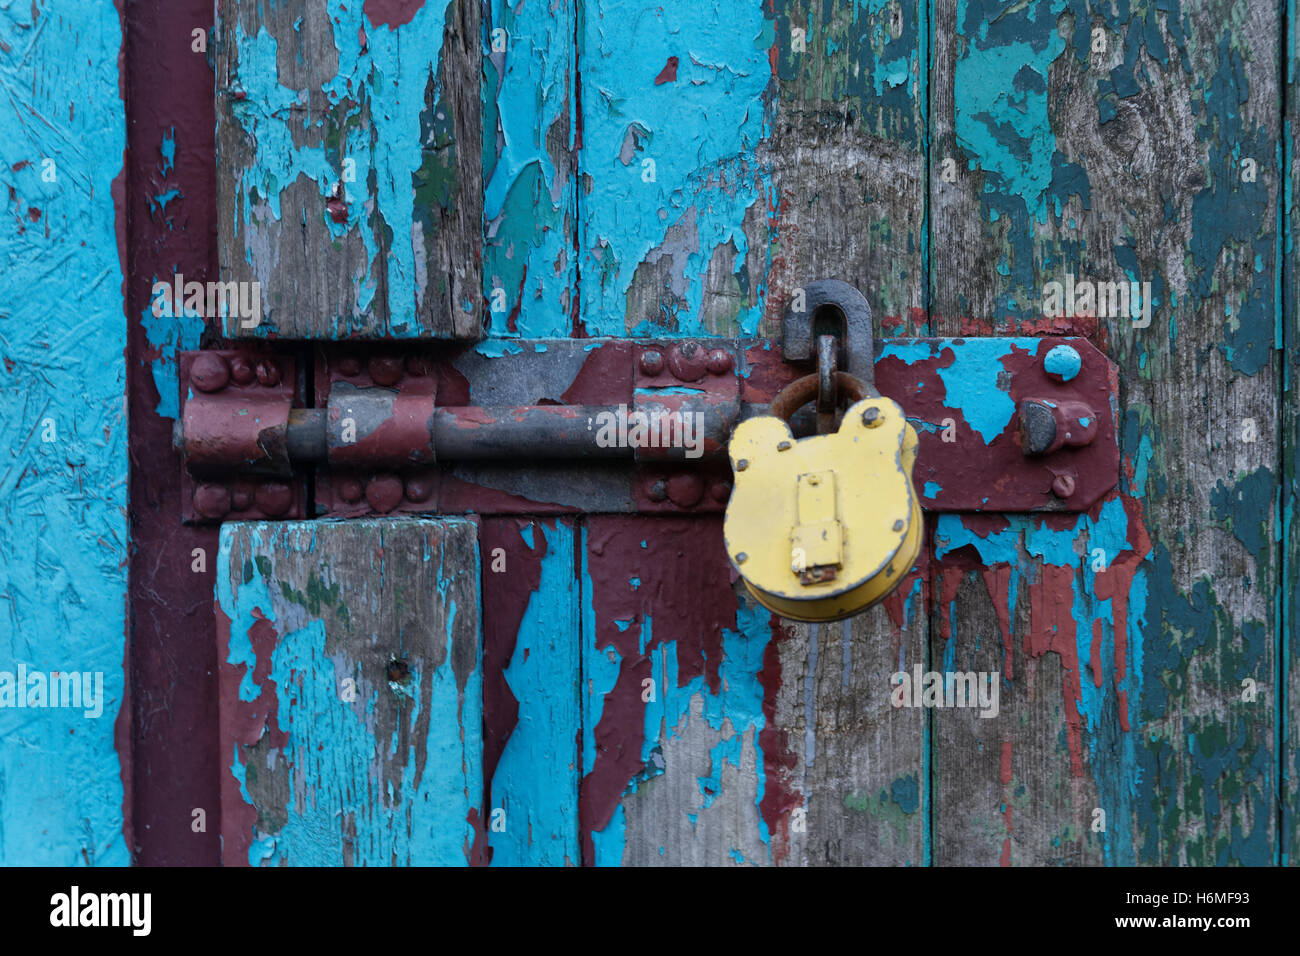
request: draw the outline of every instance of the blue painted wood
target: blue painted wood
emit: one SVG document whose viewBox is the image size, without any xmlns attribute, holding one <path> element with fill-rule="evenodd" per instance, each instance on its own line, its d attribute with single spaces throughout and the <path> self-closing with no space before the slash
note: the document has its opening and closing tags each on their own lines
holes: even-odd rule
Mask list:
<svg viewBox="0 0 1300 956">
<path fill-rule="evenodd" d="M 129 777 L 125 666 L 127 425 L 124 406 L 126 332 L 120 219 L 115 204 L 125 144 L 125 121 L 118 66 L 123 33 L 116 5 L 57 0 L 49 3 L 8 5 L 0 13 L 0 194 L 7 194 L 7 214 L 0 230 L 0 359 L 0 433 L 8 453 L 0 473 L 0 855 L 0 865 L 126 865 L 129 861 L 123 781 Z M 66 701 L 65 678 L 85 678 L 93 700 L 55 708 L 52 676 Z"/>
<path fill-rule="evenodd" d="M 575 677 L 580 674 L 579 648 L 578 591 L 574 567 L 574 524 L 537 521 L 520 529 L 522 544 L 533 554 L 541 553 L 535 588 L 530 593 L 515 637 L 514 650 L 503 675 L 518 706 L 517 722 L 511 728 L 491 781 L 492 803 L 488 818 L 492 865 L 576 865 L 579 861 L 577 812 L 580 710 Z M 503 554 L 494 570 L 492 555 L 485 556 L 484 600 L 491 600 L 497 575 L 518 576 L 525 572 L 510 566 Z M 520 561 L 518 551 L 508 560 Z"/>
<path fill-rule="evenodd" d="M 478 812 L 482 797 L 482 687 L 479 572 L 476 523 L 466 519 L 409 519 L 332 522 L 236 523 L 223 525 L 217 569 L 219 656 L 221 663 L 221 750 L 232 762 L 222 769 L 223 861 L 228 865 L 464 865 L 471 861 L 480 832 Z"/>
</svg>

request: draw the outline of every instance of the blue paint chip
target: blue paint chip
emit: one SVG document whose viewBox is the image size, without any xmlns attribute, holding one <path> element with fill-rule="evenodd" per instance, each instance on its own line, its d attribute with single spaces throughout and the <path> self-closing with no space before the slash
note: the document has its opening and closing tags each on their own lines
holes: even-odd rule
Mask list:
<svg viewBox="0 0 1300 956">
<path fill-rule="evenodd" d="M 924 497 L 931 499 L 935 499 L 937 495 L 942 489 L 941 485 L 939 483 L 932 481 L 927 481 L 924 486 Z"/>
</svg>

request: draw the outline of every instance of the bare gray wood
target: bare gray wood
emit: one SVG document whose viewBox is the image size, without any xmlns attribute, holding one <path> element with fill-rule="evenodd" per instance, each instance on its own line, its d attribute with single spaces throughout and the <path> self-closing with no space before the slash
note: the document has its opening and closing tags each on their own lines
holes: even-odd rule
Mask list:
<svg viewBox="0 0 1300 956">
<path fill-rule="evenodd" d="M 228 315 L 222 323 L 226 335 L 309 339 L 384 338 L 478 339 L 481 331 L 482 170 L 480 4 L 466 0 L 430 0 L 398 29 L 370 23 L 360 3 L 348 5 L 341 20 L 331 20 L 324 0 L 262 5 L 220 0 L 216 31 L 217 191 L 220 281 L 258 284 L 261 316 Z"/>
<path fill-rule="evenodd" d="M 935 715 L 936 862 L 996 865 L 1008 836 L 996 821 L 1009 795 L 994 755 L 1011 746 L 1011 863 L 1096 862 L 1099 840 L 1107 862 L 1177 865 L 1269 861 L 1274 840 L 1275 660 L 1278 570 L 1272 551 L 1279 398 L 1272 335 L 1275 221 L 1279 179 L 1272 159 L 1279 136 L 1276 6 L 1221 0 L 1167 15 L 1150 10 L 1119 23 L 1104 9 L 1085 22 L 1031 8 L 969 10 L 961 23 L 954 0 L 937 3 L 931 92 L 932 322 L 936 334 L 992 332 L 1042 318 L 1042 286 L 1071 272 L 1094 281 L 1163 280 L 1149 328 L 1119 316 L 1097 319 L 1107 352 L 1121 367 L 1122 499 L 1135 511 L 1127 544 L 1142 558 L 1140 582 L 1127 590 L 1138 633 L 1130 634 L 1127 691 L 1135 719 L 1129 729 L 1118 725 L 1118 682 L 1107 652 L 1096 717 L 1083 719 L 1081 755 L 1071 755 L 1067 714 L 1048 705 L 1070 698 L 1065 657 L 1047 652 L 1035 662 L 1019 659 L 997 721 Z M 1107 613 L 1086 608 L 1096 595 L 1087 551 L 1078 555 L 1074 586 L 1046 595 L 1039 581 L 1044 561 L 1021 551 L 1012 571 L 1020 585 L 1014 644 L 1026 639 L 1025 602 L 1036 597 L 1087 626 Z M 992 666 L 981 649 L 999 635 L 990 591 L 972 580 L 934 613 L 954 620 L 957 659 Z M 961 59 L 1016 40 L 1024 71 L 997 60 L 1004 75 L 959 74 Z M 1022 168 L 988 142 L 1015 134 L 1014 102 L 1044 141 L 1028 148 Z M 1078 669 L 1085 686 L 1094 680 L 1083 634 Z M 1107 810 L 1106 833 L 1091 832 L 1089 812 Z M 1050 185 L 1028 167 L 1052 157 Z M 1004 91 L 1000 115 L 981 90 Z M 1255 702 L 1242 699 L 1247 677 L 1260 688 Z M 948 159 L 956 159 L 956 182 L 939 175 Z M 1258 177 L 1250 182 L 1242 160 L 1254 154 Z M 1140 526 L 1150 533 L 1150 548 L 1134 536 Z M 1018 220 L 1015 202 L 1023 197 L 1028 217 Z M 1042 27 L 1015 26 L 1034 15 Z M 933 657 L 945 650 L 936 632 Z"/>
</svg>

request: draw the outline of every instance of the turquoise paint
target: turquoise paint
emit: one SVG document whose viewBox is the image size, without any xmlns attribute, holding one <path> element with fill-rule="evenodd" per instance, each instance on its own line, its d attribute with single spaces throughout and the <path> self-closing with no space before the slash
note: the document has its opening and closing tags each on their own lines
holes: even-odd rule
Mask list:
<svg viewBox="0 0 1300 956">
<path fill-rule="evenodd" d="M 1052 179 L 1052 162 L 1056 144 L 1048 114 L 1047 77 L 1052 62 L 1065 48 L 1065 40 L 1057 32 L 1056 19 L 1066 5 L 1063 0 L 1008 9 L 978 0 L 958 0 L 957 29 L 967 37 L 954 68 L 954 130 L 959 146 L 975 157 L 980 169 L 995 175 L 1000 194 L 1020 199 L 1025 210 L 1045 222 L 1045 196 Z"/>
<path fill-rule="evenodd" d="M 577 279 L 574 243 L 577 198 L 570 157 L 575 145 L 576 118 L 574 24 L 576 14 L 574 0 L 540 4 L 489 0 L 484 13 L 485 136 L 483 293 L 491 303 L 494 288 L 505 291 L 505 309 L 490 311 L 489 336 L 562 337 L 570 333 L 572 298 Z M 492 30 L 506 30 L 506 51 L 492 51 Z M 558 141 L 565 152 L 553 152 Z"/>
<path fill-rule="evenodd" d="M 363 4 L 342 0 L 330 0 L 327 9 L 338 54 L 338 73 L 319 88 L 334 105 L 347 99 L 354 104 L 334 121 L 359 117 L 361 98 L 368 102 L 370 125 L 364 129 L 359 122 L 348 126 L 340 156 L 326 146 L 296 146 L 289 119 L 301 93 L 279 83 L 277 41 L 263 28 L 250 37 L 237 21 L 235 28 L 239 59 L 238 87 L 245 95 L 230 102 L 233 115 L 256 148 L 251 166 L 238 181 L 243 222 L 235 225 L 246 235 L 258 197 L 267 203 L 270 217 L 282 220 L 279 191 L 303 176 L 314 182 L 323 200 L 341 180 L 344 157 L 355 160 L 355 181 L 341 184 L 348 194 L 347 219 L 340 224 L 327 215 L 322 219 L 336 239 L 352 233 L 361 238 L 370 262 L 370 273 L 358 280 L 357 309 L 367 312 L 378 289 L 382 268 L 391 316 L 387 332 L 396 338 L 421 335 L 413 312 L 426 293 L 424 282 L 437 279 L 418 275 L 414 241 L 414 182 L 424 162 L 421 114 L 426 110 L 425 89 L 439 62 L 447 4 L 426 2 L 400 31 L 372 25 L 364 15 Z M 376 259 L 379 247 L 374 222 L 391 233 L 392 241 L 385 260 Z M 275 331 L 269 318 L 258 327 L 259 335 Z M 345 335 L 353 317 L 343 316 L 344 327 L 335 331 Z"/>
<path fill-rule="evenodd" d="M 945 349 L 954 356 L 951 363 L 938 369 L 938 375 L 946 388 L 946 406 L 960 411 L 970 427 L 981 435 L 987 445 L 1002 433 L 1016 414 L 1015 403 L 1007 392 L 998 387 L 997 376 L 1003 358 L 1012 354 L 1012 348 L 1019 347 L 1033 352 L 1039 343 L 1030 339 L 986 339 L 972 338 L 965 340 L 961 347 Z"/>
<path fill-rule="evenodd" d="M 162 159 L 159 169 L 164 178 L 173 170 L 174 166 L 176 145 L 175 140 L 175 129 L 173 126 L 163 137 L 160 143 L 160 152 Z"/>
<path fill-rule="evenodd" d="M 160 353 L 151 362 L 151 374 L 159 396 L 156 410 L 158 415 L 174 419 L 180 416 L 178 352 L 199 350 L 205 322 L 198 313 L 184 308 L 175 310 L 176 314 L 155 316 L 151 305 L 142 311 L 141 320 L 150 348 Z"/>
<path fill-rule="evenodd" d="M 489 358 L 497 358 L 507 355 L 513 355 L 522 354 L 523 348 L 518 343 L 506 338 L 487 338 L 473 346 L 476 353 Z"/>
<path fill-rule="evenodd" d="M 878 360 L 896 359 L 910 365 L 939 357 L 937 373 L 945 389 L 945 406 L 960 413 L 970 427 L 981 435 L 986 444 L 1000 436 L 1016 415 L 1015 404 L 1008 393 L 998 385 L 998 374 L 1005 369 L 1003 359 L 1013 354 L 1014 349 L 1036 355 L 1043 341 L 1030 337 L 964 338 L 958 346 L 953 339 L 940 339 L 929 342 L 912 341 L 885 345 Z M 933 431 L 937 426 L 921 423 L 921 427 Z"/>
<path fill-rule="evenodd" d="M 379 694 L 391 693 L 390 687 L 358 681 L 356 703 L 340 700 L 340 678 L 357 675 L 357 663 L 334 650 L 322 620 L 295 611 L 278 619 L 270 596 L 280 583 L 266 580 L 267 556 L 289 550 L 304 523 L 259 523 L 251 527 L 249 556 L 236 554 L 232 537 L 239 525 L 222 524 L 216 574 L 218 603 L 230 622 L 229 664 L 256 664 L 246 635 L 261 616 L 274 622 L 277 633 L 268 680 L 276 689 L 277 721 L 288 740 L 276 757 L 293 766 L 284 825 L 274 833 L 254 832 L 249 851 L 249 864 L 336 865 L 344 855 L 342 818 L 347 814 L 356 830 L 351 852 L 357 865 L 445 865 L 466 863 L 465 849 L 475 839 L 468 815 L 481 793 L 482 723 L 481 664 L 477 656 L 462 693 L 452 667 L 450 635 L 456 615 L 455 602 L 449 602 L 443 663 L 434 671 L 412 667 L 411 705 L 403 713 L 405 732 L 417 741 L 421 724 L 429 726 L 424 752 L 412 745 L 405 766 L 389 771 L 400 777 L 399 790 L 390 779 L 386 793 L 375 794 L 377 772 L 373 718 Z M 438 588 L 444 595 L 456 568 L 445 567 L 441 553 L 424 556 L 439 563 Z M 247 800 L 246 767 L 235 753 L 230 768 Z M 236 599 L 230 582 L 232 561 L 241 562 L 241 587 Z M 262 688 L 249 686 L 250 698 L 241 682 L 240 700 L 254 700 Z M 308 550 L 314 550 L 321 524 L 314 522 Z M 311 745 L 300 741 L 302 722 L 308 723 Z M 429 714 L 423 714 L 425 683 L 429 685 Z M 367 521 L 381 531 L 386 519 Z M 342 794 L 372 795 L 343 801 Z M 395 737 L 388 754 L 397 753 Z M 374 570 L 382 582 L 382 564 Z M 463 519 L 436 519 L 444 523 Z"/>
<path fill-rule="evenodd" d="M 930 499 L 935 499 L 940 491 L 942 491 L 942 487 L 939 483 L 932 481 L 927 481 L 924 486 L 923 496 Z"/>
<path fill-rule="evenodd" d="M 570 690 L 580 670 L 577 611 L 574 599 L 574 528 L 558 521 L 553 527 L 537 523 L 528 527 L 544 537 L 547 551 L 541 560 L 539 586 L 531 596 L 519 628 L 515 650 L 504 676 L 519 704 L 518 722 L 507 740 L 492 780 L 493 805 L 507 810 L 507 830 L 503 833 L 489 833 L 493 866 L 558 866 L 579 863 L 576 746 L 581 714 L 580 701 Z"/>
<path fill-rule="evenodd" d="M 123 35 L 116 5 L 55 0 L 39 5 L 20 3 L 0 7 L 0 83 L 7 106 L 0 115 L 0 185 L 10 204 L 0 238 L 6 293 L 0 309 L 0 349 L 5 360 L 0 395 L 0 433 L 8 450 L 0 477 L 0 589 L 6 606 L 0 622 L 0 671 L 103 673 L 103 715 L 88 719 L 81 708 L 0 709 L 0 865 L 117 866 L 131 862 L 124 826 L 122 777 L 130 772 L 115 744 L 115 720 L 125 720 L 126 686 L 127 517 L 126 325 L 122 271 L 112 186 L 122 173 L 126 123 L 119 72 Z M 43 181 L 46 158 L 54 161 L 55 182 Z M 56 441 L 43 441 L 47 418 L 54 423 Z M 39 207 L 39 225 L 26 213 Z"/>
<path fill-rule="evenodd" d="M 1075 378 L 1081 370 L 1081 358 L 1077 350 L 1070 346 L 1064 345 L 1059 345 L 1052 348 L 1048 353 L 1043 362 L 1044 370 L 1050 374 L 1059 376 L 1062 381 L 1068 382 Z"/>
<path fill-rule="evenodd" d="M 755 149 L 767 134 L 764 100 L 772 72 L 768 49 L 761 44 L 770 23 L 759 3 L 719 8 L 705 4 L 683 4 L 646 8 L 636 0 L 593 0 L 580 23 L 583 70 L 583 146 L 580 177 L 591 185 L 590 195 L 583 189 L 584 214 L 579 229 L 583 319 L 589 334 L 624 335 L 631 324 L 633 334 L 700 334 L 708 332 L 703 322 L 704 276 L 716 250 L 735 250 L 729 264 L 734 273 L 742 268 L 750 243 L 741 225 L 750 207 L 769 203 L 768 185 L 760 175 Z M 627 312 L 626 295 L 638 267 L 664 257 L 671 261 L 671 305 L 666 313 L 638 323 Z M 740 335 L 754 334 L 763 308 L 761 287 L 755 307 L 741 310 L 734 320 Z M 670 57 L 678 57 L 677 80 L 656 85 L 654 81 Z M 636 29 L 608 29 L 610 23 L 635 23 Z M 653 180 L 644 161 L 653 160 Z"/>
</svg>

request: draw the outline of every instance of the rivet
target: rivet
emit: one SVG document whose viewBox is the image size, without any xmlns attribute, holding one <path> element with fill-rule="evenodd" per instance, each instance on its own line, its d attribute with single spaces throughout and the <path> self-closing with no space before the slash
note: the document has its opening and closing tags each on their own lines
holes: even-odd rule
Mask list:
<svg viewBox="0 0 1300 956">
<path fill-rule="evenodd" d="M 338 372 L 346 376 L 354 376 L 359 374 L 361 368 L 359 359 L 352 355 L 347 355 L 339 358 L 336 364 Z"/>
<path fill-rule="evenodd" d="M 733 361 L 731 353 L 723 349 L 719 349 L 710 350 L 706 362 L 706 366 L 711 373 L 715 375 L 721 375 L 731 370 L 733 366 Z"/>
<path fill-rule="evenodd" d="M 348 477 L 336 480 L 334 484 L 335 491 L 339 498 L 345 502 L 353 504 L 361 500 L 363 491 L 361 483 L 357 479 Z"/>
<path fill-rule="evenodd" d="M 254 490 L 251 486 L 245 483 L 240 483 L 233 487 L 230 494 L 232 510 L 239 511 L 245 511 L 253 504 Z"/>
<path fill-rule="evenodd" d="M 1078 351 L 1071 346 L 1062 344 L 1051 349 L 1044 358 L 1043 365 L 1044 371 L 1049 378 L 1059 383 L 1068 382 L 1077 376 L 1081 369 L 1082 360 Z"/>
<path fill-rule="evenodd" d="M 375 512 L 383 514 L 392 511 L 400 501 L 403 495 L 403 489 L 402 482 L 394 475 L 381 475 L 373 478 L 366 484 L 365 495 L 367 501 Z"/>
<path fill-rule="evenodd" d="M 653 376 L 661 374 L 664 368 L 664 358 L 662 352 L 653 349 L 642 352 L 640 359 L 640 367 L 643 374 Z"/>
<path fill-rule="evenodd" d="M 791 445 L 790 441 L 783 440 L 777 444 L 777 451 L 785 451 L 790 449 Z"/>
<path fill-rule="evenodd" d="M 203 352 L 194 359 L 190 369 L 190 383 L 201 392 L 216 392 L 228 385 L 231 371 L 225 357 L 211 352 Z"/>
<path fill-rule="evenodd" d="M 736 556 L 736 564 L 742 564 L 746 561 L 748 557 L 747 553 L 743 552 L 739 552 Z"/>
<path fill-rule="evenodd" d="M 268 359 L 264 359 L 257 362 L 255 369 L 256 377 L 260 384 L 267 387 L 278 385 L 280 381 L 280 372 L 276 363 Z"/>
<path fill-rule="evenodd" d="M 386 386 L 391 386 L 396 384 L 401 380 L 403 372 L 403 362 L 398 358 L 382 356 L 375 356 L 370 359 L 367 366 L 371 378 L 377 385 Z"/>
<path fill-rule="evenodd" d="M 268 516 L 275 517 L 285 514 L 293 503 L 293 493 L 291 488 L 288 484 L 281 482 L 266 482 L 258 487 L 254 496 L 255 504 L 261 512 Z"/>
<path fill-rule="evenodd" d="M 246 386 L 252 383 L 256 377 L 252 364 L 245 356 L 235 356 L 229 362 L 231 379 L 238 385 Z"/>
<path fill-rule="evenodd" d="M 745 459 L 739 459 L 736 464 L 736 471 L 742 471 L 747 469 L 749 462 Z"/>
<path fill-rule="evenodd" d="M 417 504 L 427 501 L 432 494 L 433 488 L 432 483 L 428 478 L 421 476 L 413 476 L 406 479 L 404 483 L 404 494 L 407 500 Z"/>
<path fill-rule="evenodd" d="M 883 417 L 879 408 L 875 406 L 869 406 L 863 411 L 862 416 L 863 423 L 868 427 L 873 428 L 878 426 L 883 421 Z"/>
<path fill-rule="evenodd" d="M 209 483 L 204 483 L 194 490 L 193 503 L 196 511 L 204 517 L 212 519 L 220 518 L 226 515 L 230 509 L 230 494 L 227 488 L 221 485 Z"/>
<path fill-rule="evenodd" d="M 1061 474 L 1056 476 L 1052 484 L 1052 490 L 1055 495 L 1060 498 L 1069 498 L 1075 493 L 1076 487 L 1075 479 L 1072 475 L 1066 474 Z"/>
<path fill-rule="evenodd" d="M 892 527 L 894 532 L 898 532 L 903 530 L 904 526 L 904 521 L 900 519 L 895 521 Z"/>
<path fill-rule="evenodd" d="M 710 487 L 710 496 L 716 501 L 720 503 L 725 503 L 729 498 L 731 493 L 732 487 L 730 483 L 723 481 L 716 481 Z"/>
<path fill-rule="evenodd" d="M 667 499 L 667 487 L 664 479 L 658 479 L 652 485 L 649 491 L 649 497 L 654 501 L 661 502 Z"/>
<path fill-rule="evenodd" d="M 406 359 L 405 365 L 407 372 L 413 376 L 419 377 L 428 374 L 429 370 L 429 362 L 424 356 L 411 356 Z"/>
<path fill-rule="evenodd" d="M 691 472 L 686 472 L 672 477 L 666 482 L 666 489 L 668 497 L 672 502 L 680 507 L 687 508 L 695 506 L 703 498 L 704 490 L 703 480 L 698 474 Z"/>
</svg>

